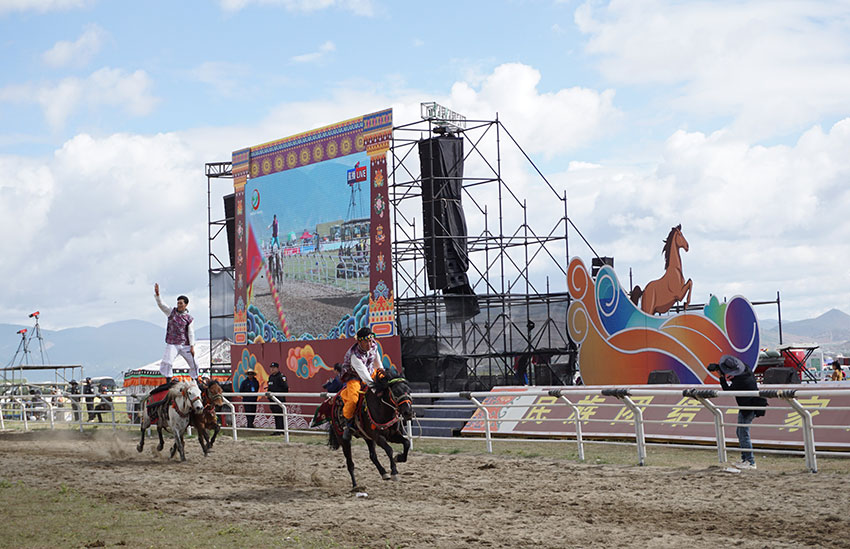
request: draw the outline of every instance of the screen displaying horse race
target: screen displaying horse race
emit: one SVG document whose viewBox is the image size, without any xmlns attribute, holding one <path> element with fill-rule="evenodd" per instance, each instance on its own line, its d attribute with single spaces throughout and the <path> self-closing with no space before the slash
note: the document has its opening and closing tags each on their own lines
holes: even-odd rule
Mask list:
<svg viewBox="0 0 850 549">
<path fill-rule="evenodd" d="M 340 361 L 358 329 L 368 326 L 376 334 L 386 364 L 397 364 L 400 350 L 395 326 L 386 156 L 392 136 L 392 110 L 385 110 L 233 152 L 235 207 L 235 258 L 234 345 L 246 347 L 231 352 L 235 378 L 244 370 L 255 369 L 263 381 L 264 366 L 275 360 L 298 379 L 312 385 L 333 370 L 333 364 Z"/>
<path fill-rule="evenodd" d="M 358 306 L 368 305 L 370 274 L 369 158 L 365 151 L 248 180 L 245 188 L 248 247 L 256 255 L 248 281 L 251 308 L 273 323 L 275 328 L 288 339 L 322 339 L 339 337 L 338 322 L 348 314 L 356 313 Z"/>
</svg>

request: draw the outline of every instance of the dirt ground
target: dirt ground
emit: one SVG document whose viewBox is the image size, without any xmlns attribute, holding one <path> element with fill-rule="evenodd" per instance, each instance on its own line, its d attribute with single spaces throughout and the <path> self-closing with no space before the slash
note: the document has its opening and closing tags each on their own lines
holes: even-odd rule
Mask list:
<svg viewBox="0 0 850 549">
<path fill-rule="evenodd" d="M 269 530 L 272 520 L 282 528 L 330 537 L 342 547 L 487 547 L 502 548 L 543 547 L 850 547 L 847 531 L 847 507 L 850 477 L 846 472 L 807 473 L 802 465 L 794 472 L 765 470 L 729 474 L 716 466 L 647 467 L 583 464 L 561 459 L 459 454 L 429 454 L 412 451 L 410 462 L 400 465 L 401 478 L 399 482 L 381 481 L 361 443 L 355 447 L 358 481 L 365 487 L 369 497 L 354 497 L 341 452 L 316 444 L 221 438 L 206 459 L 194 439 L 189 442 L 185 464 L 155 453 L 155 442 L 148 439 L 144 453 L 138 454 L 131 434 L 103 430 L 84 436 L 71 432 L 9 433 L 0 435 L 0 478 L 48 487 L 73 486 L 82 493 L 135 509 L 198 517 Z"/>
</svg>

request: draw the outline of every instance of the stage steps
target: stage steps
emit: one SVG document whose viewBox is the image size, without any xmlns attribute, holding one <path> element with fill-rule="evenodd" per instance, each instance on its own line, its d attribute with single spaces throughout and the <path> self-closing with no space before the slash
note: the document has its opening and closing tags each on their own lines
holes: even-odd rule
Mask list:
<svg viewBox="0 0 850 549">
<path fill-rule="evenodd" d="M 416 416 L 424 421 L 413 421 L 412 426 L 413 436 L 433 436 L 446 437 L 459 436 L 460 431 L 475 412 L 474 406 L 467 408 L 438 408 L 416 409 Z M 434 406 L 459 405 L 471 405 L 470 400 L 458 398 L 439 398 L 434 401 Z"/>
</svg>

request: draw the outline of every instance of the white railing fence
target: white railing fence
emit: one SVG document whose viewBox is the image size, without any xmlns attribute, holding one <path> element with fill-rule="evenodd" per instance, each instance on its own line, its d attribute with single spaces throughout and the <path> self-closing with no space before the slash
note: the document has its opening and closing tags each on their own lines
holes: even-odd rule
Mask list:
<svg viewBox="0 0 850 549">
<path fill-rule="evenodd" d="M 404 426 L 406 436 L 413 442 L 419 439 L 457 440 L 458 426 L 450 436 L 421 434 L 430 425 L 463 425 L 477 409 L 483 417 L 483 439 L 487 452 L 493 452 L 493 443 L 547 442 L 576 445 L 578 460 L 585 460 L 585 444 L 627 444 L 635 446 L 638 465 L 645 465 L 649 445 L 682 448 L 716 448 L 718 463 L 727 463 L 729 446 L 724 427 L 738 425 L 724 420 L 724 414 L 739 407 L 712 402 L 718 397 L 761 396 L 768 398 L 771 407 L 783 403 L 798 414 L 802 420 L 798 445 L 803 448 L 754 446 L 753 453 L 803 455 L 807 469 L 817 473 L 817 456 L 835 456 L 850 457 L 850 451 L 818 451 L 817 434 L 833 428 L 850 431 L 850 426 L 828 424 L 824 415 L 800 402 L 807 398 L 847 395 L 849 391 L 830 388 L 738 392 L 696 388 L 686 389 L 654 389 L 567 387 L 553 390 L 525 390 L 522 395 L 532 397 L 555 397 L 549 408 L 561 406 L 571 412 L 572 432 L 546 438 L 498 437 L 493 432 L 496 422 L 505 420 L 493 416 L 496 411 L 529 406 L 509 404 L 489 405 L 483 403 L 487 397 L 510 395 L 503 392 L 413 393 L 413 405 L 418 417 Z M 97 395 L 0 395 L 0 430 L 75 428 L 82 432 L 86 427 L 138 428 L 138 403 L 142 397 L 124 392 L 109 393 L 110 402 Z M 283 417 L 283 440 L 289 444 L 291 433 L 324 435 L 327 427 L 310 428 L 309 424 L 319 403 L 330 395 L 325 393 L 223 393 L 224 403 L 219 414 L 224 430 L 229 430 L 234 441 L 239 440 L 239 433 L 275 433 L 274 416 Z M 647 443 L 646 424 L 660 421 L 644 419 L 644 409 L 652 407 L 672 409 L 674 404 L 637 404 L 634 399 L 649 396 L 669 396 L 688 397 L 712 413 L 713 422 L 694 422 L 690 424 L 714 425 L 714 442 Z M 625 405 L 631 412 L 631 418 L 618 420 L 598 420 L 583 414 L 580 399 L 590 396 L 616 397 L 621 404 L 602 402 L 593 405 L 599 407 Z M 635 437 L 587 440 L 582 425 L 596 422 L 631 424 Z M 787 425 L 757 422 L 750 426 L 762 433 L 777 429 L 787 429 Z M 247 411 L 242 397 L 266 397 L 268 401 L 257 402 L 253 411 Z M 539 418 L 538 422 L 566 423 L 563 419 Z M 848 411 L 850 407 L 830 406 L 829 411 Z M 466 411 L 462 418 L 452 417 L 449 411 Z M 269 403 L 281 408 L 279 413 L 272 413 Z M 252 416 L 254 427 L 248 428 L 248 416 Z M 476 437 L 463 437 L 467 441 Z"/>
</svg>

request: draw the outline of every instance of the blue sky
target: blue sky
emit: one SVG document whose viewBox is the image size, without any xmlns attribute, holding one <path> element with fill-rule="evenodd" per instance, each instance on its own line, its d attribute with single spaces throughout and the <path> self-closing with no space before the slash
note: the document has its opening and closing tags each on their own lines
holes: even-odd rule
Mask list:
<svg viewBox="0 0 850 549">
<path fill-rule="evenodd" d="M 710 293 L 764 300 L 783 292 L 783 319 L 809 318 L 836 306 L 850 313 L 849 225 L 843 221 L 850 209 L 850 1 L 819 2 L 624 0 L 430 2 L 428 6 L 385 0 L 236 0 L 176 2 L 123 2 L 99 0 L 0 0 L 0 171 L 1 257 L 0 322 L 20 323 L 39 308 L 45 328 L 94 325 L 130 317 L 161 321 L 150 294 L 156 281 L 167 295 L 192 294 L 195 313 L 206 308 L 206 185 L 203 162 L 229 160 L 231 151 L 392 106 L 396 124 L 417 120 L 420 102 L 435 100 L 470 117 L 493 118 L 496 113 L 556 187 L 568 191 L 572 219 L 601 254 L 615 256 L 618 276 L 644 283 L 661 275 L 660 244 L 671 226 L 681 223 L 691 248 L 683 257 L 686 277 L 694 278 L 694 301 L 704 302 Z M 214 208 L 230 189 L 214 187 Z M 575 252 L 589 261 L 588 251 L 575 245 Z M 768 319 L 775 310 L 757 310 Z"/>
</svg>

